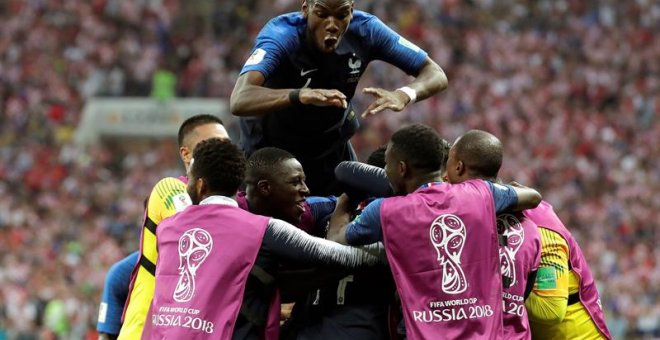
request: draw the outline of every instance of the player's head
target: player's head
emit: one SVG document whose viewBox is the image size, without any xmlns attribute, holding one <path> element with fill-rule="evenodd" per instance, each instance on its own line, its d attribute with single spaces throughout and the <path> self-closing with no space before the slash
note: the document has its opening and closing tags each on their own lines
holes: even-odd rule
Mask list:
<svg viewBox="0 0 660 340">
<path fill-rule="evenodd" d="M 468 179 L 479 178 L 489 180 L 496 180 L 503 158 L 503 147 L 501 141 L 493 135 L 487 132 L 480 130 L 470 130 L 455 141 L 449 153 L 447 164 L 446 178 L 452 183 L 459 183 Z"/>
<path fill-rule="evenodd" d="M 388 145 L 382 145 L 371 153 L 368 158 L 367 160 L 367 164 L 375 166 L 380 168 L 384 168 L 386 163 L 385 162 L 385 153 L 387 146 Z"/>
<path fill-rule="evenodd" d="M 229 136 L 225 128 L 221 119 L 215 116 L 208 114 L 199 114 L 191 117 L 185 120 L 181 125 L 178 132 L 178 142 L 180 155 L 187 172 L 190 165 L 191 158 L 196 145 L 201 141 L 211 138 L 229 139 Z"/>
<path fill-rule="evenodd" d="M 304 201 L 309 194 L 309 190 L 305 182 L 305 175 L 302 166 L 296 158 L 288 152 L 279 148 L 267 147 L 258 150 L 252 154 L 248 160 L 246 175 L 246 193 L 251 209 L 258 210 L 254 212 L 282 219 L 290 223 L 297 224 L 300 220 L 305 208 Z"/>
<path fill-rule="evenodd" d="M 415 124 L 398 130 L 393 135 L 387 147 L 385 154 L 386 165 L 385 170 L 388 178 L 396 195 L 406 194 L 415 190 L 421 180 L 435 181 L 439 179 L 443 165 L 447 157 L 448 143 L 443 139 L 431 127 L 421 124 Z"/>
<path fill-rule="evenodd" d="M 353 0 L 305 0 L 302 5 L 302 11 L 304 16 L 307 20 L 307 34 L 306 38 L 323 53 L 331 53 L 335 51 L 348 27 L 352 18 L 353 8 Z"/>
<path fill-rule="evenodd" d="M 236 192 L 243 181 L 245 176 L 246 161 L 242 151 L 227 139 L 215 138 L 211 138 L 199 142 L 194 150 L 192 159 L 188 174 L 189 179 L 187 189 L 187 191 L 192 200 L 193 204 L 197 204 L 206 197 L 213 195 L 233 196 Z"/>
</svg>

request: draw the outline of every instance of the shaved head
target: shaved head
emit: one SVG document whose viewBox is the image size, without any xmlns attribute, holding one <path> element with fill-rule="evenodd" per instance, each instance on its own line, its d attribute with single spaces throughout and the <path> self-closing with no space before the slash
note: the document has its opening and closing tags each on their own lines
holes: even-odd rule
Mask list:
<svg viewBox="0 0 660 340">
<path fill-rule="evenodd" d="M 485 131 L 479 130 L 470 130 L 456 140 L 450 151 L 450 157 L 455 157 L 455 161 L 462 161 L 469 175 L 473 177 L 488 179 L 495 179 L 497 176 L 502 163 L 503 155 L 503 147 L 501 141 L 493 135 Z"/>
</svg>

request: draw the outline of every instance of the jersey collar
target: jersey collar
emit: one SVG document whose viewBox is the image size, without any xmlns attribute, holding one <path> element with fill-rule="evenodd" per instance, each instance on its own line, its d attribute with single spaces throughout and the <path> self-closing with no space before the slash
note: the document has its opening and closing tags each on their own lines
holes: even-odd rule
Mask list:
<svg viewBox="0 0 660 340">
<path fill-rule="evenodd" d="M 419 188 L 414 191 L 418 191 L 423 189 L 428 188 L 432 186 L 441 185 L 445 183 L 443 182 L 431 182 L 423 184 L 419 187 Z"/>
<path fill-rule="evenodd" d="M 199 205 L 212 204 L 222 204 L 231 206 L 238 207 L 238 205 L 237 201 L 229 197 L 218 195 L 214 195 L 206 198 L 199 203 Z"/>
</svg>

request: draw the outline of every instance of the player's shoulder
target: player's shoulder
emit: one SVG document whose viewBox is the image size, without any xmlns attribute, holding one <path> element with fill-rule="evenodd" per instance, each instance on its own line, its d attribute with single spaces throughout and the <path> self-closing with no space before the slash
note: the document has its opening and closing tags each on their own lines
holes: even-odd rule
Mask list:
<svg viewBox="0 0 660 340">
<path fill-rule="evenodd" d="M 355 24 L 359 25 L 364 24 L 369 24 L 374 22 L 375 21 L 377 22 L 381 20 L 379 18 L 374 15 L 370 13 L 364 11 L 358 10 L 354 10 L 353 12 L 353 16 L 351 22 L 351 24 Z"/>
<path fill-rule="evenodd" d="M 458 192 L 462 194 L 474 194 L 481 195 L 486 194 L 490 197 L 496 191 L 502 192 L 510 190 L 510 186 L 498 184 L 487 180 L 479 179 L 470 179 L 459 183 L 443 183 L 443 187 L 449 191 Z"/>
<path fill-rule="evenodd" d="M 310 196 L 306 198 L 305 203 L 310 206 L 328 204 L 336 204 L 337 198 L 334 196 Z"/>
<path fill-rule="evenodd" d="M 166 177 L 159 180 L 154 186 L 152 190 L 153 191 L 171 192 L 177 192 L 184 191 L 185 193 L 186 187 L 186 183 L 180 178 L 170 177 Z"/>
<path fill-rule="evenodd" d="M 130 281 L 131 274 L 134 268 L 138 261 L 139 256 L 139 252 L 135 252 L 112 265 L 108 271 L 106 280 L 111 286 L 116 287 L 120 287 L 127 286 Z"/>
<path fill-rule="evenodd" d="M 363 36 L 368 35 L 371 30 L 375 29 L 380 29 L 386 27 L 379 18 L 374 15 L 367 12 L 362 11 L 358 10 L 354 10 L 352 19 L 349 25 L 348 31 L 354 34 L 357 34 Z"/>
<path fill-rule="evenodd" d="M 539 231 L 540 236 L 543 244 L 545 245 L 549 244 L 556 245 L 563 245 L 567 246 L 567 243 L 565 239 L 561 234 L 554 230 L 543 226 L 537 226 Z"/>
<path fill-rule="evenodd" d="M 186 183 L 180 178 L 170 177 L 166 177 L 157 182 L 153 188 L 149 200 L 149 206 L 148 210 L 151 212 L 154 208 L 161 209 L 164 207 L 166 210 L 179 211 L 191 204 L 189 197 L 186 190 Z"/>
<path fill-rule="evenodd" d="M 293 12 L 289 13 L 283 14 L 269 20 L 259 33 L 257 39 L 271 39 L 285 47 L 297 45 L 299 35 L 306 26 L 306 21 L 301 12 Z"/>
<path fill-rule="evenodd" d="M 301 12 L 291 12 L 279 15 L 269 20 L 264 29 L 273 30 L 289 30 L 296 29 L 300 27 L 304 27 L 306 24 L 306 20 Z"/>
</svg>

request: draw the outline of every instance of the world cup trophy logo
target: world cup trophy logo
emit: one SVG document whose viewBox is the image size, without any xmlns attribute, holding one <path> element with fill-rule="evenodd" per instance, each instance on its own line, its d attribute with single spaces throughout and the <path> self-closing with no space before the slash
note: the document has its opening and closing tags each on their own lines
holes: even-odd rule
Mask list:
<svg viewBox="0 0 660 340">
<path fill-rule="evenodd" d="M 174 291 L 173 299 L 178 302 L 186 302 L 192 299 L 195 292 L 195 276 L 197 270 L 209 255 L 213 245 L 213 241 L 210 234 L 206 231 L 200 228 L 194 228 L 185 232 L 179 239 L 178 249 L 180 264 L 178 269 L 180 273 L 179 279 Z"/>
<path fill-rule="evenodd" d="M 515 285 L 517 281 L 515 266 L 516 255 L 523 243 L 524 239 L 524 231 L 521 223 L 514 215 L 508 214 L 504 214 L 497 217 L 497 224 L 498 232 L 505 236 L 506 241 L 506 245 L 499 248 L 499 253 L 502 275 L 511 279 L 509 287 Z"/>
<path fill-rule="evenodd" d="M 431 241 L 437 253 L 437 259 L 442 267 L 443 278 L 442 279 L 442 291 L 448 294 L 457 294 L 465 292 L 468 285 L 462 268 L 460 259 L 466 238 L 466 228 L 462 220 L 458 217 L 452 214 L 445 214 L 436 218 L 433 222 L 430 228 L 430 235 Z"/>
</svg>

